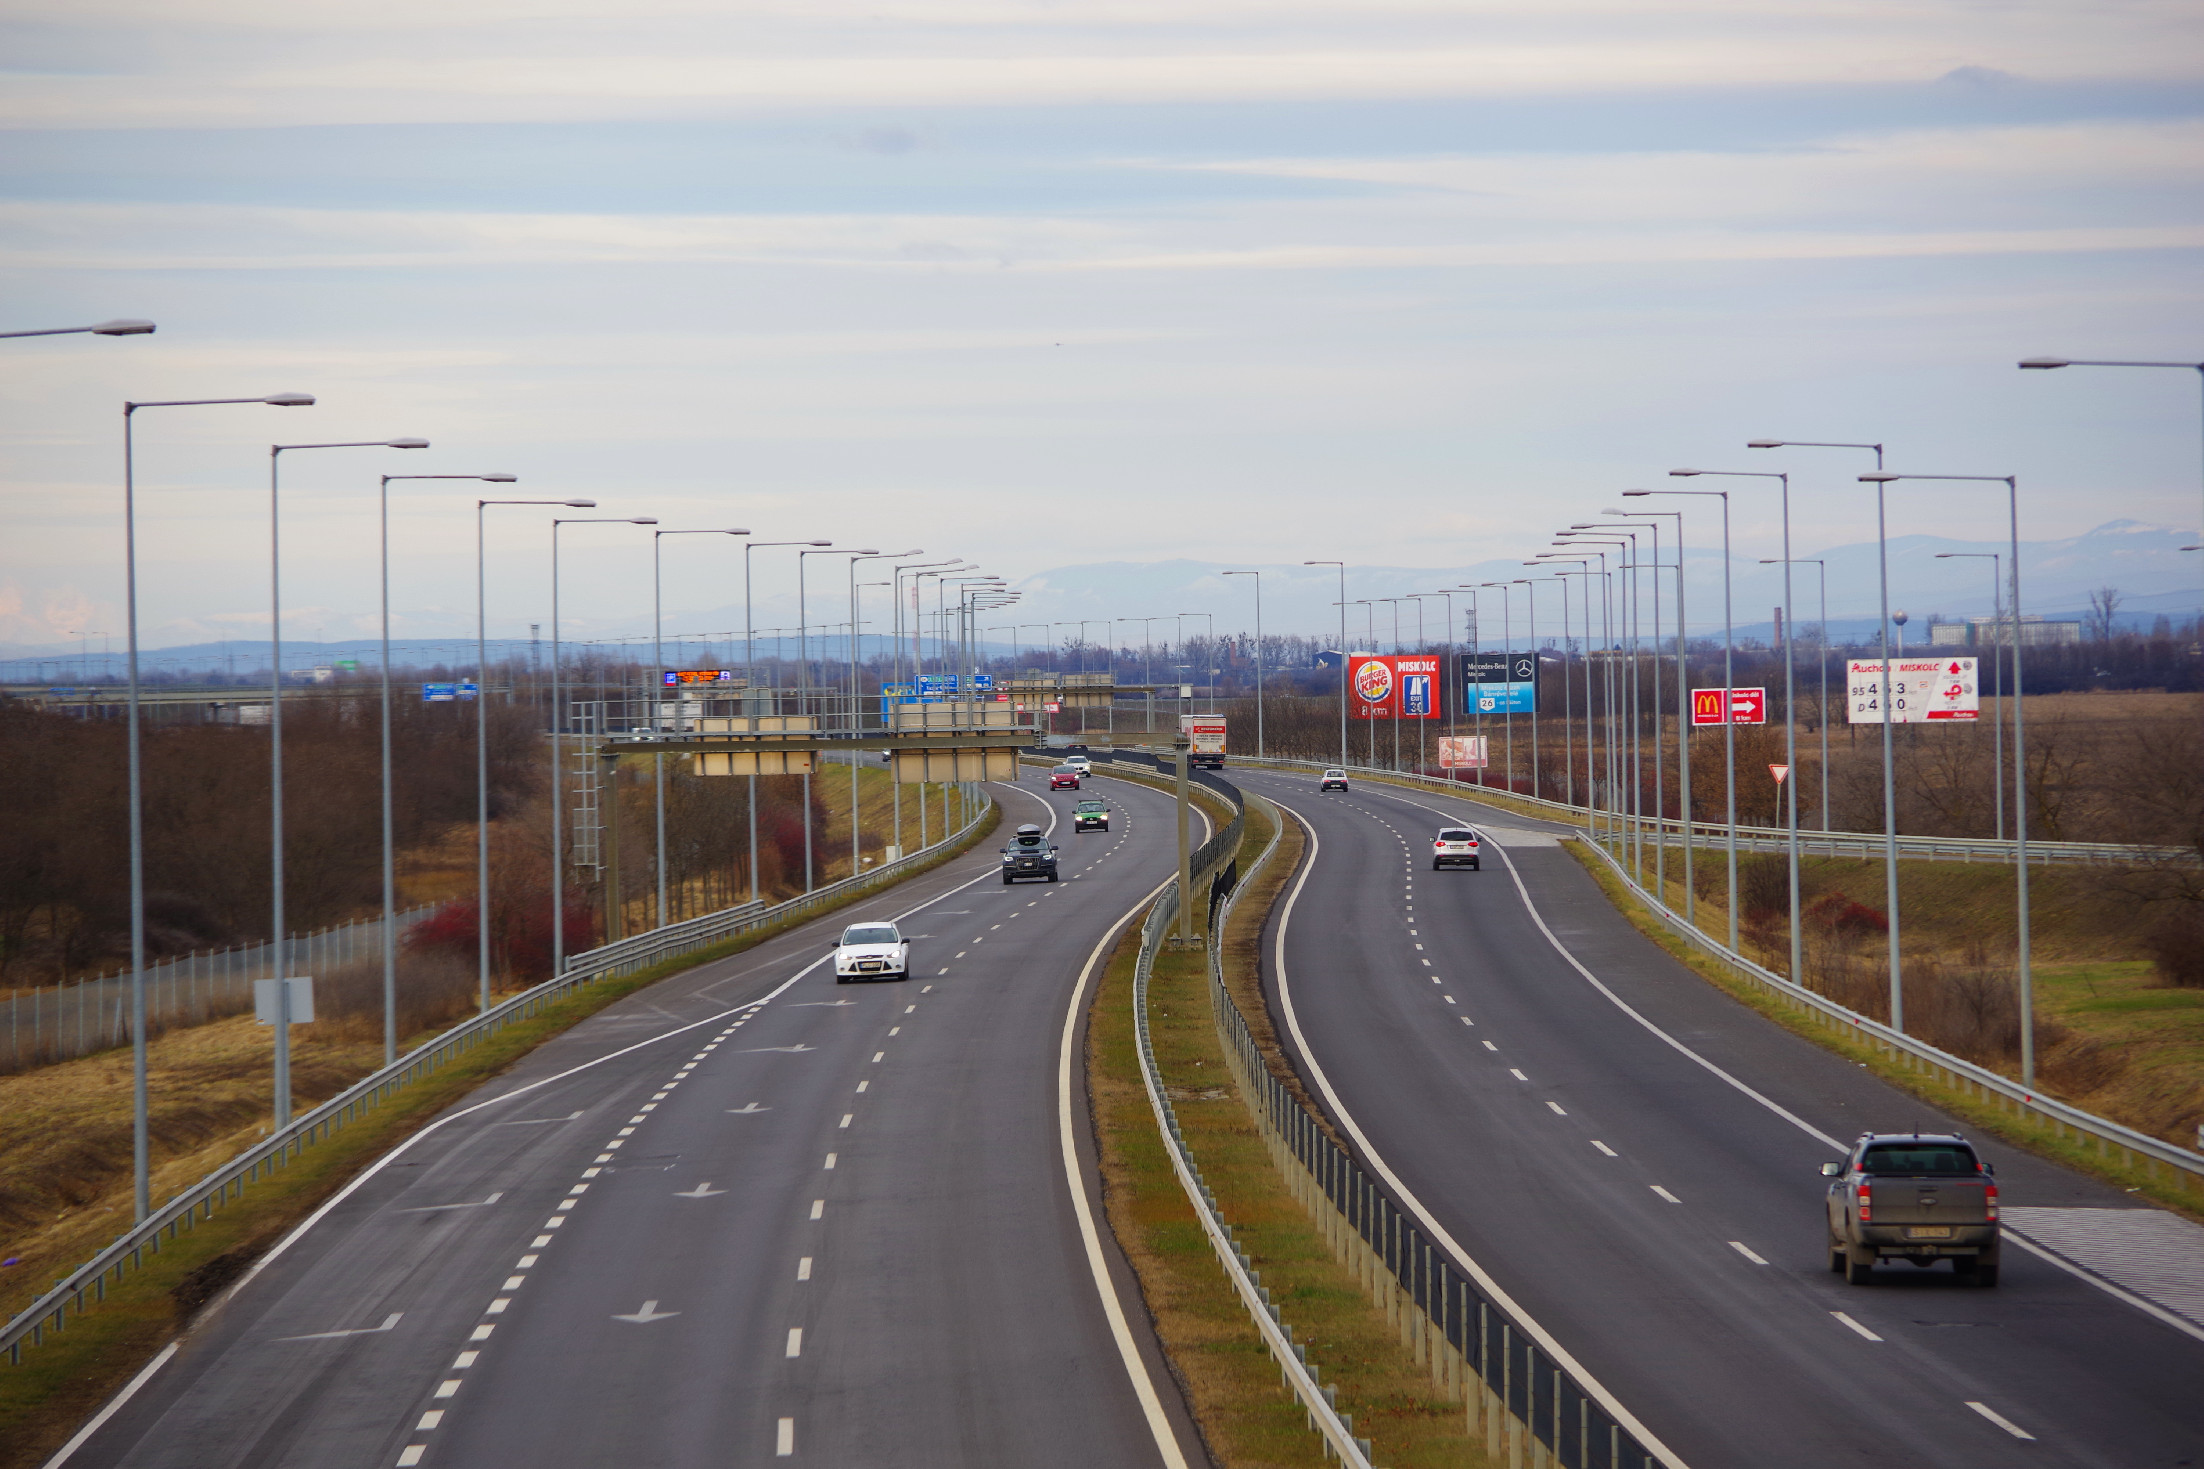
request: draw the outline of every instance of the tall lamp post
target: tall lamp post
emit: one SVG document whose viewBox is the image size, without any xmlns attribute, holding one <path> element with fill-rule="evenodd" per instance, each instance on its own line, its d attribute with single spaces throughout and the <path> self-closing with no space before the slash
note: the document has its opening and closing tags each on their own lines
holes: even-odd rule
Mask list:
<svg viewBox="0 0 2204 1469">
<path fill-rule="evenodd" d="M 1568 600 L 1568 576 L 1583 574 L 1555 570 L 1553 578 L 1558 582 L 1562 601 L 1563 653 L 1561 662 L 1564 697 L 1565 760 L 1564 805 L 1574 806 L 1574 763 L 1573 688 L 1568 669 L 1568 650 L 1571 641 Z M 1540 552 L 1522 564 L 1528 567 L 1552 570 L 1555 566 L 1573 564 L 1581 568 L 1589 568 L 1589 559 L 1566 557 L 1557 552 Z M 1585 588 L 1586 630 L 1589 635 L 1589 589 Z M 1588 722 L 1587 735 L 1590 739 L 1589 716 L 1590 703 L 1588 690 L 1587 707 Z"/>
<path fill-rule="evenodd" d="M 2003 701 L 2004 689 L 2002 658 L 1993 642 L 1991 662 L 1998 672 L 1997 687 L 1999 706 L 1992 719 L 1995 775 L 1993 782 L 1995 825 L 1995 835 L 2001 842 L 2005 835 L 2004 804 L 2004 764 L 2002 752 Z M 2001 553 L 1936 553 L 1935 559 L 1990 559 L 1993 564 L 1993 617 L 1997 626 L 2003 625 Z"/>
<path fill-rule="evenodd" d="M 2017 477 L 1989 475 L 1893 474 L 1879 472 L 1859 477 L 1878 486 L 1905 480 L 2004 484 L 2008 492 L 2009 533 L 2008 602 L 2010 617 L 2015 783 L 2013 809 L 2015 838 L 2018 968 L 2023 1088 L 2033 1090 L 2035 1068 L 2028 863 L 2025 743 L 2017 505 Z"/>
<path fill-rule="evenodd" d="M 560 638 L 559 530 L 566 524 L 628 524 L 656 526 L 654 517 L 555 518 L 551 521 L 552 685 L 551 729 L 552 737 L 552 865 L 551 880 L 553 924 L 553 979 L 563 976 L 565 963 L 564 902 L 565 862 L 563 816 L 563 737 L 566 720 L 563 697 Z M 617 820 L 616 786 L 607 801 L 608 819 Z M 616 893 L 611 896 L 616 906 L 620 896 Z"/>
<path fill-rule="evenodd" d="M 868 559 L 902 559 L 924 553 L 921 548 L 900 553 L 859 552 L 851 554 L 848 565 L 850 606 L 850 654 L 851 730 L 854 735 L 862 735 L 860 656 L 861 651 L 859 594 L 856 569 L 858 562 Z M 851 749 L 850 759 L 851 877 L 859 875 L 861 864 L 860 760 L 858 751 Z M 883 727 L 887 724 L 883 705 Z"/>
<path fill-rule="evenodd" d="M 133 1061 L 133 1162 L 135 1222 L 142 1222 L 150 1212 L 149 1149 L 149 1101 L 145 977 L 146 948 L 142 779 L 142 726 L 135 541 L 134 420 L 135 412 L 147 408 L 249 404 L 284 407 L 311 406 L 316 401 L 310 394 L 282 393 L 274 395 L 203 400 L 126 401 L 123 406 L 124 487 L 126 595 L 128 847 L 132 969 L 131 1018 Z"/>
<path fill-rule="evenodd" d="M 396 956 L 392 701 L 390 630 L 388 485 L 394 480 L 436 480 L 507 484 L 517 482 L 511 473 L 473 474 L 382 475 L 379 499 L 381 705 L 380 718 L 380 778 L 382 840 L 384 1065 L 396 1060 Z M 478 674 L 475 701 L 479 707 L 487 698 L 486 679 Z M 478 927 L 487 921 L 478 913 Z"/>
<path fill-rule="evenodd" d="M 477 499 L 477 689 L 476 706 L 477 824 L 477 904 L 479 1009 L 486 1012 L 490 1004 L 491 977 L 490 864 L 488 808 L 487 710 L 489 681 L 487 674 L 486 640 L 485 513 L 488 506 L 536 505 L 569 508 L 596 508 L 596 501 L 588 499 Z"/>
<path fill-rule="evenodd" d="M 665 757 L 661 751 L 653 755 L 654 793 L 656 922 L 662 927 L 668 924 L 667 849 Z M 653 680 L 662 680 L 665 673 L 662 640 L 662 538 L 668 535 L 708 534 L 748 537 L 748 529 L 725 529 L 702 529 L 654 530 L 652 540 L 653 591 Z M 663 699 L 661 682 L 651 695 L 654 705 Z M 660 718 L 652 719 L 653 728 L 661 727 Z"/>
<path fill-rule="evenodd" d="M 1826 562 L 1824 558 L 1792 558 L 1792 564 L 1817 566 L 1819 606 L 1817 659 L 1820 665 L 1819 722 L 1821 737 L 1821 787 L 1822 809 L 1821 829 L 1826 833 L 1831 825 L 1827 774 L 1829 767 L 1827 668 L 1829 646 L 1826 619 Z M 2003 834 L 2001 786 L 1999 789 L 1998 837 L 2002 839 Z M 1938 559 L 1965 554 L 1991 554 L 1987 553 L 1939 553 Z M 1760 564 L 1775 564 L 1774 558 L 1763 558 Z"/>
<path fill-rule="evenodd" d="M 285 881 L 285 810 L 282 753 L 282 711 L 280 535 L 280 466 L 282 453 L 297 450 L 361 447 L 424 449 L 430 446 L 426 439 L 404 438 L 392 440 L 270 445 L 271 706 L 270 715 L 271 784 L 271 862 L 272 952 L 275 979 L 273 1088 L 275 1129 L 287 1127 L 291 1119 L 290 1048 L 291 1003 Z"/>
<path fill-rule="evenodd" d="M 1348 682 L 1348 641 L 1346 627 L 1346 610 L 1344 564 L 1343 560 L 1305 560 L 1303 564 L 1308 566 L 1329 565 L 1338 568 L 1340 621 L 1340 692 L 1339 696 L 1340 718 L 1340 760 L 1343 767 L 1348 763 L 1347 714 Z"/>
<path fill-rule="evenodd" d="M 1693 816 L 1689 753 L 1689 693 L 1686 660 L 1687 648 L 1686 627 L 1687 607 L 1683 576 L 1683 512 L 1674 511 L 1623 511 L 1609 509 L 1602 514 L 1651 523 L 1654 529 L 1655 593 L 1655 643 L 1657 657 L 1660 634 L 1658 576 L 1660 568 L 1658 518 L 1674 518 L 1676 545 L 1674 569 L 1677 575 L 1677 631 L 1676 652 L 1679 747 L 1679 811 L 1682 819 L 1687 923 L 1695 923 Z M 1656 800 L 1665 819 L 1665 798 L 1662 793 L 1658 732 L 1656 736 Z M 1658 869 L 1665 884 L 1665 840 L 1659 850 L 1664 855 Z M 1824 718 L 1824 744 L 1826 752 L 1826 722 Z M 1656 727 L 1659 699 L 1656 691 Z"/>
<path fill-rule="evenodd" d="M 1496 581 L 1478 584 L 1478 589 L 1496 589 L 1501 592 L 1503 605 L 1503 640 L 1506 646 L 1504 666 L 1512 672 L 1513 649 L 1512 636 L 1512 599 L 1510 591 L 1511 582 Z M 1513 727 L 1513 700 L 1511 695 L 1508 709 L 1502 711 L 1505 721 L 1503 726 L 1506 755 L 1506 788 L 1510 795 L 1515 794 L 1512 735 Z"/>
<path fill-rule="evenodd" d="M 1264 682 L 1262 656 L 1261 589 L 1261 574 L 1259 570 L 1222 571 L 1223 576 L 1246 575 L 1255 578 L 1254 611 L 1254 624 L 1255 630 L 1254 657 L 1257 715 L 1257 759 L 1265 759 L 1264 704 Z"/>
</svg>

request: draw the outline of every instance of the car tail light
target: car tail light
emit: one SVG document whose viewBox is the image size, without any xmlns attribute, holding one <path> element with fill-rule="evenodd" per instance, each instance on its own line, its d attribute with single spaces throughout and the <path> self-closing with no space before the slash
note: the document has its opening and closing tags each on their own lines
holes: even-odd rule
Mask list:
<svg viewBox="0 0 2204 1469">
<path fill-rule="evenodd" d="M 1871 1185 L 1864 1181 L 1857 1188 L 1857 1216 L 1859 1221 L 1864 1224 L 1872 1221 Z"/>
<path fill-rule="evenodd" d="M 1988 1182 L 1986 1186 L 1985 1202 L 1986 1206 L 1986 1216 L 1988 1220 L 1994 1222 L 1999 1219 L 1999 1193 L 1997 1185 L 1993 1182 Z"/>
</svg>

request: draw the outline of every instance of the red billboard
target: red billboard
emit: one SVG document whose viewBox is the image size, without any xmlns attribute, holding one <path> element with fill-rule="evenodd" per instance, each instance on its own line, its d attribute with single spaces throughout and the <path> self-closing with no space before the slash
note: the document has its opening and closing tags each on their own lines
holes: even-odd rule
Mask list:
<svg viewBox="0 0 2204 1469">
<path fill-rule="evenodd" d="M 1352 656 L 1348 661 L 1350 706 L 1353 717 L 1360 719 L 1433 719 L 1440 718 L 1438 688 L 1440 659 L 1430 656 L 1360 654 Z"/>
<path fill-rule="evenodd" d="M 1766 691 L 1764 687 L 1727 689 L 1713 687 L 1692 689 L 1692 724 L 1697 726 L 1720 725 L 1726 722 L 1738 724 L 1759 725 L 1765 722 Z"/>
</svg>

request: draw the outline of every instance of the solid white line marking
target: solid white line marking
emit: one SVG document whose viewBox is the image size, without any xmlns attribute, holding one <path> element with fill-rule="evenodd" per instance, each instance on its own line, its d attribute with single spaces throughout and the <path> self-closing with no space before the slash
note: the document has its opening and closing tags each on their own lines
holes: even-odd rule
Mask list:
<svg viewBox="0 0 2204 1469">
<path fill-rule="evenodd" d="M 1673 1203 L 1682 1203 L 1680 1199 L 1662 1186 L 1656 1185 L 1650 1185 L 1651 1190 L 1664 1200 Z"/>
<path fill-rule="evenodd" d="M 1735 1240 L 1727 1242 L 1730 1246 L 1750 1262 L 1759 1265 L 1767 1265 L 1767 1261 L 1741 1242 Z"/>
<path fill-rule="evenodd" d="M 809 1281 L 812 1276 L 813 1256 L 800 1257 L 795 1278 L 799 1281 Z"/>
<path fill-rule="evenodd" d="M 815 1199 L 812 1204 L 809 1218 L 814 1221 L 823 1218 L 824 1199 Z"/>
<path fill-rule="evenodd" d="M 1557 1115 L 1564 1116 L 1569 1115 L 1559 1104 L 1549 1100 L 1547 1104 L 1551 1111 Z"/>
<path fill-rule="evenodd" d="M 782 1417 L 777 1420 L 776 1437 L 776 1456 L 794 1456 L 795 1420 L 791 1417 Z"/>
<path fill-rule="evenodd" d="M 1835 1319 L 1865 1339 L 1871 1342 L 1881 1342 L 1885 1339 L 1841 1310 L 1830 1313 Z"/>
<path fill-rule="evenodd" d="M 142 1370 L 47 1461 L 45 1469 L 57 1469 L 135 1395 L 138 1390 L 174 1356 L 181 1346 L 181 1338 L 165 1345 Z"/>
<path fill-rule="evenodd" d="M 1591 1145 L 1608 1157 L 1619 1157 L 1618 1153 L 1603 1142 L 1595 1139 L 1591 1141 Z"/>
<path fill-rule="evenodd" d="M 438 1212 L 489 1206 L 495 1204 L 502 1196 L 502 1192 L 494 1192 L 483 1200 L 433 1206 L 420 1206 L 396 1210 L 391 1212 L 409 1213 L 414 1212 Z"/>
<path fill-rule="evenodd" d="M 2010 1420 L 1981 1402 L 1969 1400 L 1965 1405 L 2018 1439 L 2026 1441 L 2036 1441 L 2036 1436 L 2024 1430 Z"/>
<path fill-rule="evenodd" d="M 330 1331 L 275 1339 L 279 1341 L 296 1341 L 340 1338 L 366 1334 L 375 1334 L 391 1331 L 402 1318 L 403 1313 L 392 1313 L 377 1327 Z"/>
<path fill-rule="evenodd" d="M 801 1356 L 801 1351 L 803 1332 L 803 1328 L 791 1328 L 788 1333 L 784 1357 L 791 1359 Z"/>
</svg>

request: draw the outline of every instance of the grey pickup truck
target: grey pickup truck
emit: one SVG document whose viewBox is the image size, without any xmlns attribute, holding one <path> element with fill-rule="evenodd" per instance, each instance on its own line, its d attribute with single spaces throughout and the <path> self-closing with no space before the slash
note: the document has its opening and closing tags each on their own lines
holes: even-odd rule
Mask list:
<svg viewBox="0 0 2204 1469">
<path fill-rule="evenodd" d="M 1903 1259 L 1923 1268 L 1948 1259 L 1955 1273 L 1985 1288 L 1997 1285 L 2000 1265 L 1999 1192 L 1992 1172 L 1962 1136 L 1926 1134 L 1862 1134 L 1843 1162 L 1823 1163 L 1821 1171 L 1830 1181 L 1826 1200 L 1829 1268 L 1856 1285 L 1869 1284 L 1877 1259 Z"/>
</svg>

